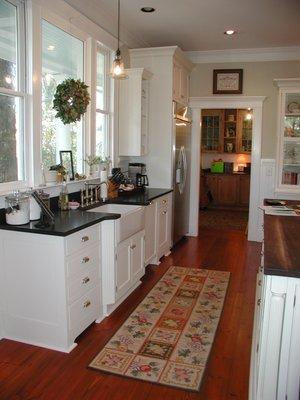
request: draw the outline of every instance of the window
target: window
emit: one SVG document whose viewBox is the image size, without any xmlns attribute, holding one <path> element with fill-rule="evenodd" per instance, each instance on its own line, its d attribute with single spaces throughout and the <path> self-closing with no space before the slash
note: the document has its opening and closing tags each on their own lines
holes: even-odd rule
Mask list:
<svg viewBox="0 0 300 400">
<path fill-rule="evenodd" d="M 96 147 L 96 154 L 102 157 L 109 156 L 110 152 L 110 140 L 109 142 L 110 134 L 111 121 L 110 108 L 110 79 L 108 74 L 110 63 L 110 53 L 105 49 L 102 46 L 98 45 L 97 52 L 97 68 L 96 91 L 96 137 L 95 141 Z"/>
<path fill-rule="evenodd" d="M 42 162 L 45 169 L 60 162 L 59 150 L 71 150 L 73 154 L 74 170 L 79 173 L 83 173 L 83 160 L 84 144 L 83 125 L 82 121 L 75 123 L 64 125 L 61 120 L 55 117 L 56 113 L 53 109 L 53 99 L 57 85 L 66 79 L 71 78 L 84 80 L 84 42 L 44 20 L 42 22 L 42 141 Z"/>
<path fill-rule="evenodd" d="M 0 184 L 16 182 L 22 183 L 25 179 L 25 159 L 23 119 L 23 115 L 25 94 L 25 74 L 23 69 L 25 64 L 24 54 L 20 50 L 25 47 L 20 42 L 25 40 L 24 17 L 23 5 L 17 1 L 0 0 Z M 14 187 L 19 186 L 15 183 Z"/>
</svg>

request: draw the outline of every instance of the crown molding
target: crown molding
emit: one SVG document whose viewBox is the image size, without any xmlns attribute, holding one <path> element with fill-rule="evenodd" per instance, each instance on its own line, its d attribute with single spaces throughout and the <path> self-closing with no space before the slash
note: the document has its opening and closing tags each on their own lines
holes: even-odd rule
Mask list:
<svg viewBox="0 0 300 400">
<path fill-rule="evenodd" d="M 202 51 L 186 51 L 185 54 L 193 63 L 215 63 L 238 62 L 253 62 L 276 61 L 281 61 L 300 60 L 300 46 L 293 46 L 289 47 L 283 47 L 261 48 L 239 49 L 212 50 Z"/>
<path fill-rule="evenodd" d="M 165 46 L 163 47 L 152 47 L 132 49 L 129 50 L 131 57 L 136 59 L 142 57 L 159 57 L 163 56 L 168 57 L 173 57 L 187 69 L 191 71 L 195 65 L 186 57 L 185 52 L 182 51 L 180 47 L 176 46 Z"/>
<path fill-rule="evenodd" d="M 234 96 L 228 95 L 212 95 L 214 96 L 198 97 L 189 97 L 189 105 L 192 109 L 197 108 L 195 109 L 208 108 L 232 108 L 249 107 L 253 108 L 254 107 L 260 107 L 263 103 L 266 98 L 265 96 L 255 96 L 233 95 Z"/>
<path fill-rule="evenodd" d="M 274 84 L 279 87 L 284 87 L 289 88 L 297 86 L 299 87 L 300 85 L 300 78 L 285 78 L 281 79 L 274 79 Z"/>
</svg>

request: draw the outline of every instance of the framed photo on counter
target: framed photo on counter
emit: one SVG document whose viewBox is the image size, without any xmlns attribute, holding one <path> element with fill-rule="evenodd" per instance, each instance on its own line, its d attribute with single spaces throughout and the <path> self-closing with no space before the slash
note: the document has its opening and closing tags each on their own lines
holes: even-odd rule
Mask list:
<svg viewBox="0 0 300 400">
<path fill-rule="evenodd" d="M 213 71 L 213 94 L 242 94 L 243 86 L 243 69 L 218 69 Z"/>
<path fill-rule="evenodd" d="M 60 154 L 60 163 L 65 169 L 69 175 L 71 181 L 75 179 L 74 172 L 74 168 L 72 151 L 70 150 L 63 150 L 59 152 Z"/>
</svg>

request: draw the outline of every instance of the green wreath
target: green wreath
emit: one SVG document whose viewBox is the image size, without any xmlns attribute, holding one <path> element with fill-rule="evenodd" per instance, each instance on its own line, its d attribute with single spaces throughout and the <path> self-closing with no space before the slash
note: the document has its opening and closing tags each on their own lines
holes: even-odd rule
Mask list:
<svg viewBox="0 0 300 400">
<path fill-rule="evenodd" d="M 71 78 L 68 78 L 58 85 L 54 96 L 53 105 L 53 109 L 57 111 L 56 117 L 61 119 L 64 124 L 69 124 L 80 120 L 82 115 L 86 112 L 88 105 L 90 101 L 90 96 L 88 90 L 87 91 L 88 86 L 83 82 L 79 79 L 75 80 Z"/>
</svg>

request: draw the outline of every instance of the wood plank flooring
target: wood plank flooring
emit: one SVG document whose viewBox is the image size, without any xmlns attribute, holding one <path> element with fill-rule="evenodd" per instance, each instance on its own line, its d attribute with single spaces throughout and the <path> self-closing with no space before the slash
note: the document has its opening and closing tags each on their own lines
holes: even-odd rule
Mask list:
<svg viewBox="0 0 300 400">
<path fill-rule="evenodd" d="M 200 238 L 190 238 L 181 242 L 170 255 L 157 267 L 148 267 L 142 285 L 107 319 L 100 324 L 94 324 L 78 338 L 78 345 L 69 355 L 7 340 L 0 341 L 0 400 L 7 400 L 126 400 L 227 400 L 231 399 L 248 400 L 248 383 L 255 286 L 255 277 L 259 262 L 260 244 L 247 242 L 244 233 L 240 231 L 208 230 L 201 230 Z M 199 393 L 191 392 L 120 377 L 87 369 L 89 363 L 167 269 L 171 265 L 207 268 L 230 271 L 231 279 L 223 313 L 201 388 Z"/>
</svg>

